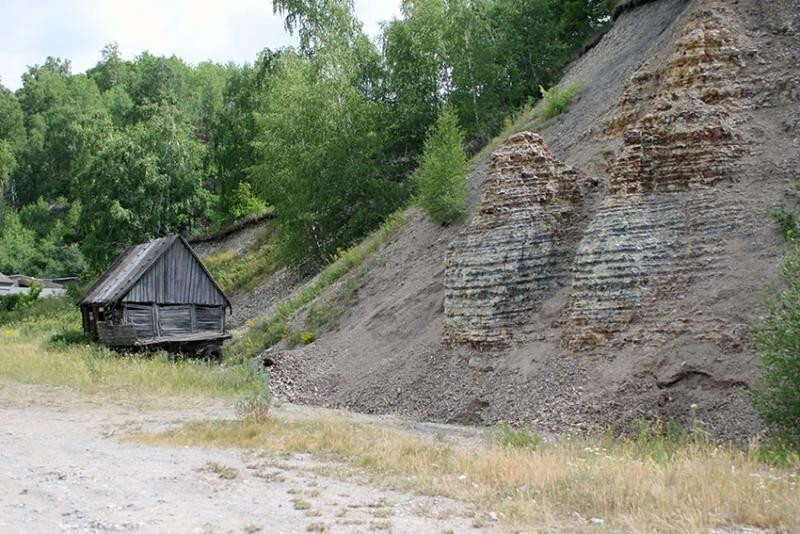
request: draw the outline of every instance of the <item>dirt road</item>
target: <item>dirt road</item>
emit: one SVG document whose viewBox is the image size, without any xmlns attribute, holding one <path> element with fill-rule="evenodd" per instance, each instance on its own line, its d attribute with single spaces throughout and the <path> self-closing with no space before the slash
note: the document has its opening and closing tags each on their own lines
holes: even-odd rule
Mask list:
<svg viewBox="0 0 800 534">
<path fill-rule="evenodd" d="M 65 390 L 0 383 L 0 533 L 64 532 L 362 532 L 370 530 L 398 532 L 451 532 L 475 531 L 464 504 L 445 499 L 417 496 L 381 489 L 319 474 L 324 465 L 305 454 L 286 457 L 260 457 L 252 452 L 197 448 L 176 448 L 141 445 L 122 439 L 132 431 L 164 428 L 179 421 L 213 417 L 231 417 L 230 407 L 222 405 L 192 407 L 187 409 L 141 408 L 130 402 L 109 405 L 107 400 L 81 398 Z"/>
</svg>

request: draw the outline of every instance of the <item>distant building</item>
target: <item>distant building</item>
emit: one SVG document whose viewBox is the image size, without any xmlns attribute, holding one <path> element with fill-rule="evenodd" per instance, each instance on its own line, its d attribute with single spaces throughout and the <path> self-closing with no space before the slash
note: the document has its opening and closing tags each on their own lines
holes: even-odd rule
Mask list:
<svg viewBox="0 0 800 534">
<path fill-rule="evenodd" d="M 11 289 L 14 285 L 13 280 L 6 276 L 2 273 L 0 273 L 0 295 L 11 293 Z"/>
<path fill-rule="evenodd" d="M 12 292 L 23 293 L 27 293 L 30 289 L 33 283 L 38 283 L 42 289 L 39 295 L 39 299 L 44 298 L 62 296 L 66 294 L 66 290 L 63 285 L 46 279 L 41 279 L 18 274 L 8 276 L 14 284 Z"/>
<path fill-rule="evenodd" d="M 33 283 L 38 283 L 42 289 L 38 298 L 45 298 L 66 295 L 66 290 L 62 285 L 49 280 L 39 279 L 33 277 L 17 274 L 6 276 L 0 273 L 0 295 L 4 295 L 22 293 L 28 293 Z"/>
<path fill-rule="evenodd" d="M 79 301 L 82 314 L 84 331 L 111 347 L 132 347 L 157 346 L 172 350 L 201 350 L 206 357 L 220 358 L 222 341 L 230 337 L 225 331 L 225 311 L 230 308 L 230 302 L 185 239 L 177 234 L 128 248 L 94 284 Z"/>
</svg>

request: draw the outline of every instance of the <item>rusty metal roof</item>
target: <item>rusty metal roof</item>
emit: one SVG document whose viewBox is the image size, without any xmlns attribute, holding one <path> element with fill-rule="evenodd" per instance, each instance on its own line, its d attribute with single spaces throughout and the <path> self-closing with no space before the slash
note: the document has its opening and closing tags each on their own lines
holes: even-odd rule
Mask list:
<svg viewBox="0 0 800 534">
<path fill-rule="evenodd" d="M 139 279 L 156 261 L 180 236 L 174 235 L 167 237 L 156 239 L 146 243 L 129 247 L 91 287 L 79 301 L 78 304 L 104 305 L 118 301 L 128 292 Z"/>
</svg>

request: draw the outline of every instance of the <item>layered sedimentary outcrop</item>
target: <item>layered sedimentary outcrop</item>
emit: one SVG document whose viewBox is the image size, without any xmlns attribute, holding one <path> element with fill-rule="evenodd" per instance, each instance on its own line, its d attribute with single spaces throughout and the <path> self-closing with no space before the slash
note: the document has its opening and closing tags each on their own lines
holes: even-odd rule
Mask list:
<svg viewBox="0 0 800 534">
<path fill-rule="evenodd" d="M 470 226 L 451 246 L 446 260 L 444 341 L 451 344 L 465 344 L 483 348 L 505 348 L 513 340 L 519 328 L 545 296 L 561 281 L 568 271 L 560 257 L 564 234 L 571 230 L 571 217 L 578 196 L 577 172 L 559 161 L 549 150 L 540 136 L 527 132 L 513 135 L 492 157 L 491 172 L 478 210 Z"/>
<path fill-rule="evenodd" d="M 645 115 L 672 102 L 697 99 L 706 104 L 718 104 L 728 107 L 741 107 L 752 92 L 752 84 L 740 76 L 744 64 L 743 55 L 736 43 L 734 33 L 719 20 L 719 16 L 709 9 L 703 9 L 693 14 L 682 37 L 678 42 L 675 50 L 662 68 L 652 69 L 645 65 L 631 77 L 622 96 L 616 113 L 606 129 L 608 135 L 621 135 L 629 129 L 636 128 L 637 124 Z"/>
<path fill-rule="evenodd" d="M 657 69 L 643 68 L 630 79 L 616 114 L 605 131 L 610 137 L 622 136 L 622 144 L 613 163 L 604 196 L 593 213 L 576 250 L 558 249 L 559 236 L 577 232 L 571 215 L 576 208 L 577 174 L 558 163 L 535 134 L 525 133 L 513 137 L 494 155 L 493 170 L 477 215 L 467 232 L 452 244 L 446 267 L 444 340 L 449 343 L 464 343 L 491 349 L 502 348 L 518 337 L 526 320 L 554 287 L 571 277 L 569 303 L 562 316 L 564 345 L 573 350 L 584 350 L 616 342 L 660 343 L 667 337 L 692 331 L 692 319 L 678 320 L 664 311 L 686 294 L 691 285 L 715 276 L 724 245 L 737 223 L 737 207 L 719 196 L 714 186 L 730 177 L 743 150 L 735 119 L 736 110 L 748 105 L 740 74 L 744 64 L 732 31 L 724 29 L 710 9 L 694 13 L 671 56 Z"/>
<path fill-rule="evenodd" d="M 712 186 L 731 176 L 742 150 L 732 113 L 746 104 L 739 74 L 743 63 L 731 32 L 722 28 L 710 10 L 695 12 L 664 69 L 634 74 L 607 133 L 614 134 L 624 127 L 623 142 L 611 171 L 607 193 L 586 231 L 575 258 L 565 341 L 572 350 L 593 348 L 615 340 L 619 343 L 661 343 L 668 337 L 690 332 L 692 319 L 674 321 L 664 306 L 685 296 L 692 285 L 715 275 L 725 242 L 732 234 L 738 217 L 736 207 L 725 201 Z"/>
</svg>

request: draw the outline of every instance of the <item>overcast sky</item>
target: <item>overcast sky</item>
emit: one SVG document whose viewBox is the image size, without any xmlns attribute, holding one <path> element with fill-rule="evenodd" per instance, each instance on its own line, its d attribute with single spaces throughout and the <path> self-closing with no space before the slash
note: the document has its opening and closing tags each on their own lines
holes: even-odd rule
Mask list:
<svg viewBox="0 0 800 534">
<path fill-rule="evenodd" d="M 146 49 L 157 55 L 176 55 L 193 64 L 209 59 L 218 62 L 253 62 L 258 51 L 266 47 L 273 48 L 296 43 L 284 30 L 282 19 L 273 13 L 272 0 L 3 0 L 0 9 L 0 83 L 15 91 L 21 84 L 20 77 L 29 65 L 42 64 L 48 55 L 71 60 L 73 73 L 82 72 L 96 64 L 100 57 L 100 51 L 105 44 L 117 41 L 124 58 L 131 59 Z M 380 22 L 399 17 L 401 0 L 355 0 L 356 13 L 368 34 L 374 37 L 378 34 Z"/>
</svg>

